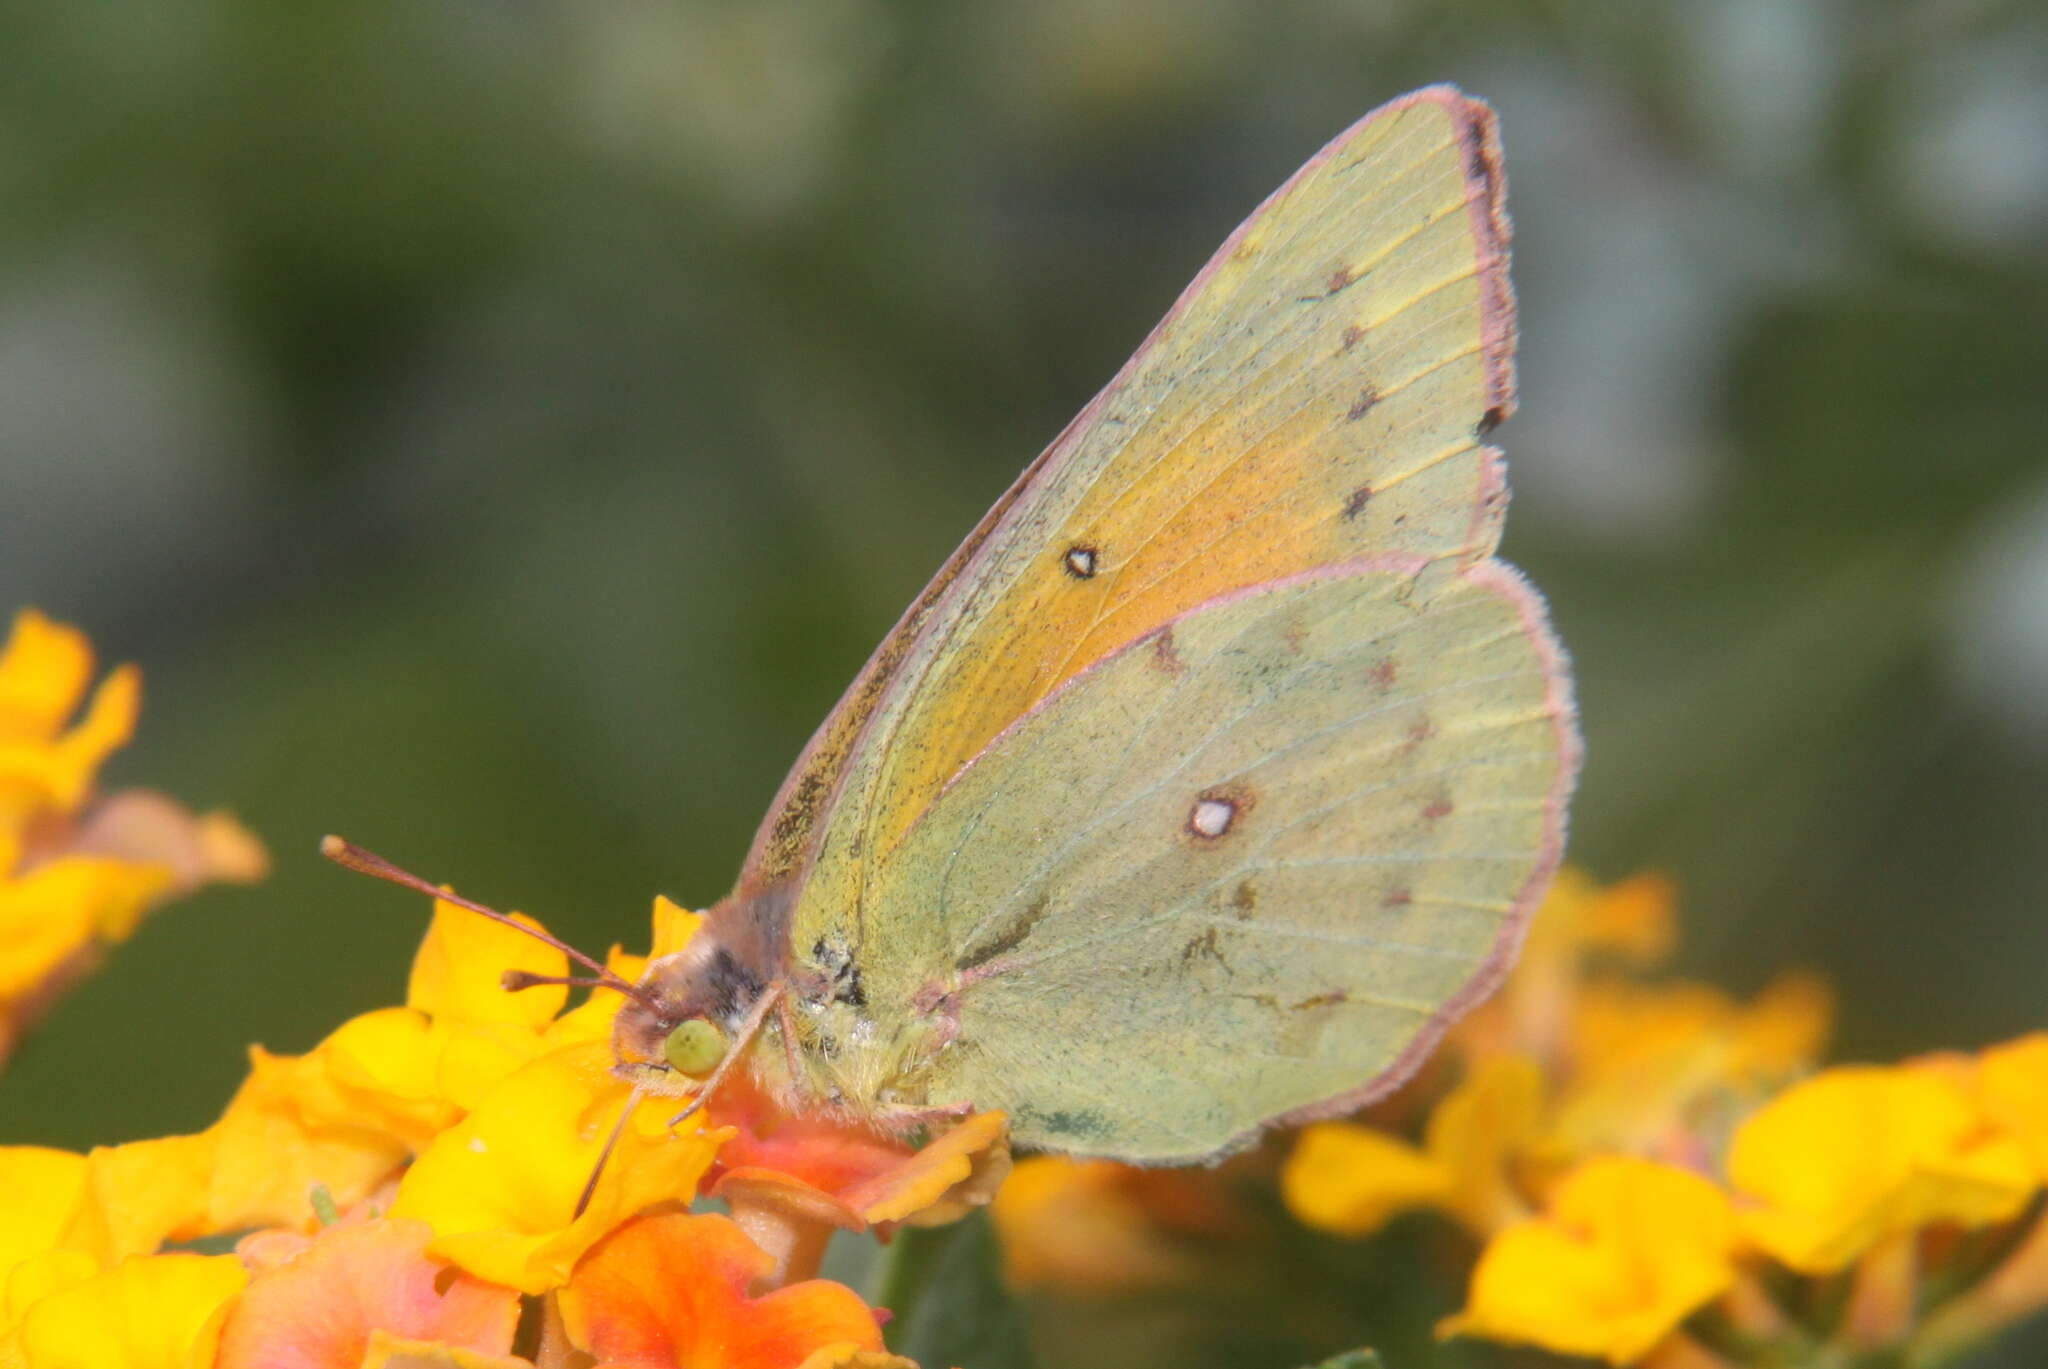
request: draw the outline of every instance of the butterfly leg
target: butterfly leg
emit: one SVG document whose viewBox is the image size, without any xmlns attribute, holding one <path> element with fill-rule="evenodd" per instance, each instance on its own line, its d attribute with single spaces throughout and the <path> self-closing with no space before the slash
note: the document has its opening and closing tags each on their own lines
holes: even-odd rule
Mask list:
<svg viewBox="0 0 2048 1369">
<path fill-rule="evenodd" d="M 937 1128 L 963 1120 L 975 1111 L 973 1104 L 964 1102 L 950 1105 L 882 1104 L 874 1114 L 874 1122 L 890 1134 L 901 1136 L 923 1129 Z"/>
<path fill-rule="evenodd" d="M 789 1078 L 793 1082 L 803 1078 L 801 1063 L 796 1034 L 797 1025 L 789 994 L 785 992 L 778 997 L 776 1007 Z"/>
<path fill-rule="evenodd" d="M 726 1078 L 744 1057 L 748 1048 L 759 1034 L 769 1012 L 785 999 L 788 987 L 785 981 L 775 980 L 767 986 L 750 1010 L 721 1061 L 694 1094 L 687 1105 L 668 1122 L 670 1128 L 678 1125 L 703 1107 Z"/>
</svg>

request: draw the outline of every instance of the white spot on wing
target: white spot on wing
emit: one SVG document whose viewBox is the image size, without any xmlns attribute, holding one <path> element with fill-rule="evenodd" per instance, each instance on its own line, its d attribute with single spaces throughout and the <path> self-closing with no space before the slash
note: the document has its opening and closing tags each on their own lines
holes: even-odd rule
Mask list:
<svg viewBox="0 0 2048 1369">
<path fill-rule="evenodd" d="M 1076 545 L 1067 551 L 1064 558 L 1065 565 L 1069 572 L 1079 578 L 1090 578 L 1095 574 L 1097 566 L 1097 553 L 1093 547 Z"/>
<path fill-rule="evenodd" d="M 1200 836 L 1213 839 L 1224 835 L 1229 829 L 1236 815 L 1236 805 L 1228 800 L 1219 798 L 1202 798 L 1197 801 L 1189 817 L 1188 824 L 1191 830 Z"/>
</svg>

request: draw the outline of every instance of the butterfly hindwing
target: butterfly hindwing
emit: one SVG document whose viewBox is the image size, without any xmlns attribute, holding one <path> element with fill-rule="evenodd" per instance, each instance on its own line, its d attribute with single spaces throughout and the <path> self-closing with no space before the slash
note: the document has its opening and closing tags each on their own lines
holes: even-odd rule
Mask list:
<svg viewBox="0 0 2048 1369">
<path fill-rule="evenodd" d="M 862 970 L 863 1004 L 823 1014 L 807 1042 L 847 1090 L 931 1107 L 963 1102 L 1008 1109 L 1019 1142 L 1148 1162 L 1203 1158 L 1246 1139 L 1264 1122 L 1338 1100 L 1345 1106 L 1395 1081 L 1437 1035 L 1452 1007 L 1491 985 L 1556 863 L 1573 750 L 1563 664 L 1527 585 L 1495 562 L 1437 581 L 1418 580 L 1419 559 L 1378 559 L 1223 596 L 1182 616 L 1068 682 L 969 765 L 919 820 L 876 877 L 876 905 L 918 912 Z"/>
</svg>

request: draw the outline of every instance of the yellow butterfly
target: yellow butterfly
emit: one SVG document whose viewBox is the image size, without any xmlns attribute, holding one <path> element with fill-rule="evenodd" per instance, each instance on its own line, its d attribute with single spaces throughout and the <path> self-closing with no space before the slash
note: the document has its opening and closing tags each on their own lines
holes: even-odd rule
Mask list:
<svg viewBox="0 0 2048 1369">
<path fill-rule="evenodd" d="M 1386 104 L 1327 145 L 1227 240 L 1131 361 L 996 504 L 879 647 L 789 774 L 731 893 L 684 949 L 652 963 L 617 1015 L 618 1072 L 646 1092 L 703 1098 L 737 1067 L 798 1110 L 831 1112 L 899 1130 L 972 1109 L 1008 1111 L 1017 1142 L 1046 1149 L 1144 1162 L 1197 1161 L 1245 1144 L 1266 1126 L 1349 1110 L 1400 1082 L 1454 1019 L 1498 982 L 1558 861 L 1579 752 L 1566 665 L 1535 590 L 1494 555 L 1507 498 L 1501 456 L 1481 439 L 1512 410 L 1514 326 L 1499 145 L 1487 105 L 1435 86 Z"/>
</svg>

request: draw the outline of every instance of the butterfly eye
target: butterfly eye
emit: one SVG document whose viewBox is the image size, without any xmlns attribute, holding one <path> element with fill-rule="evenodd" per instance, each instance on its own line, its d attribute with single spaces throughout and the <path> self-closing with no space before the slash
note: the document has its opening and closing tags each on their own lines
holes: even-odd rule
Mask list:
<svg viewBox="0 0 2048 1369">
<path fill-rule="evenodd" d="M 729 1047 L 726 1034 L 714 1024 L 702 1018 L 693 1018 L 684 1021 L 670 1031 L 664 1041 L 663 1054 L 666 1062 L 678 1072 L 700 1078 L 709 1075 L 720 1063 Z"/>
</svg>

